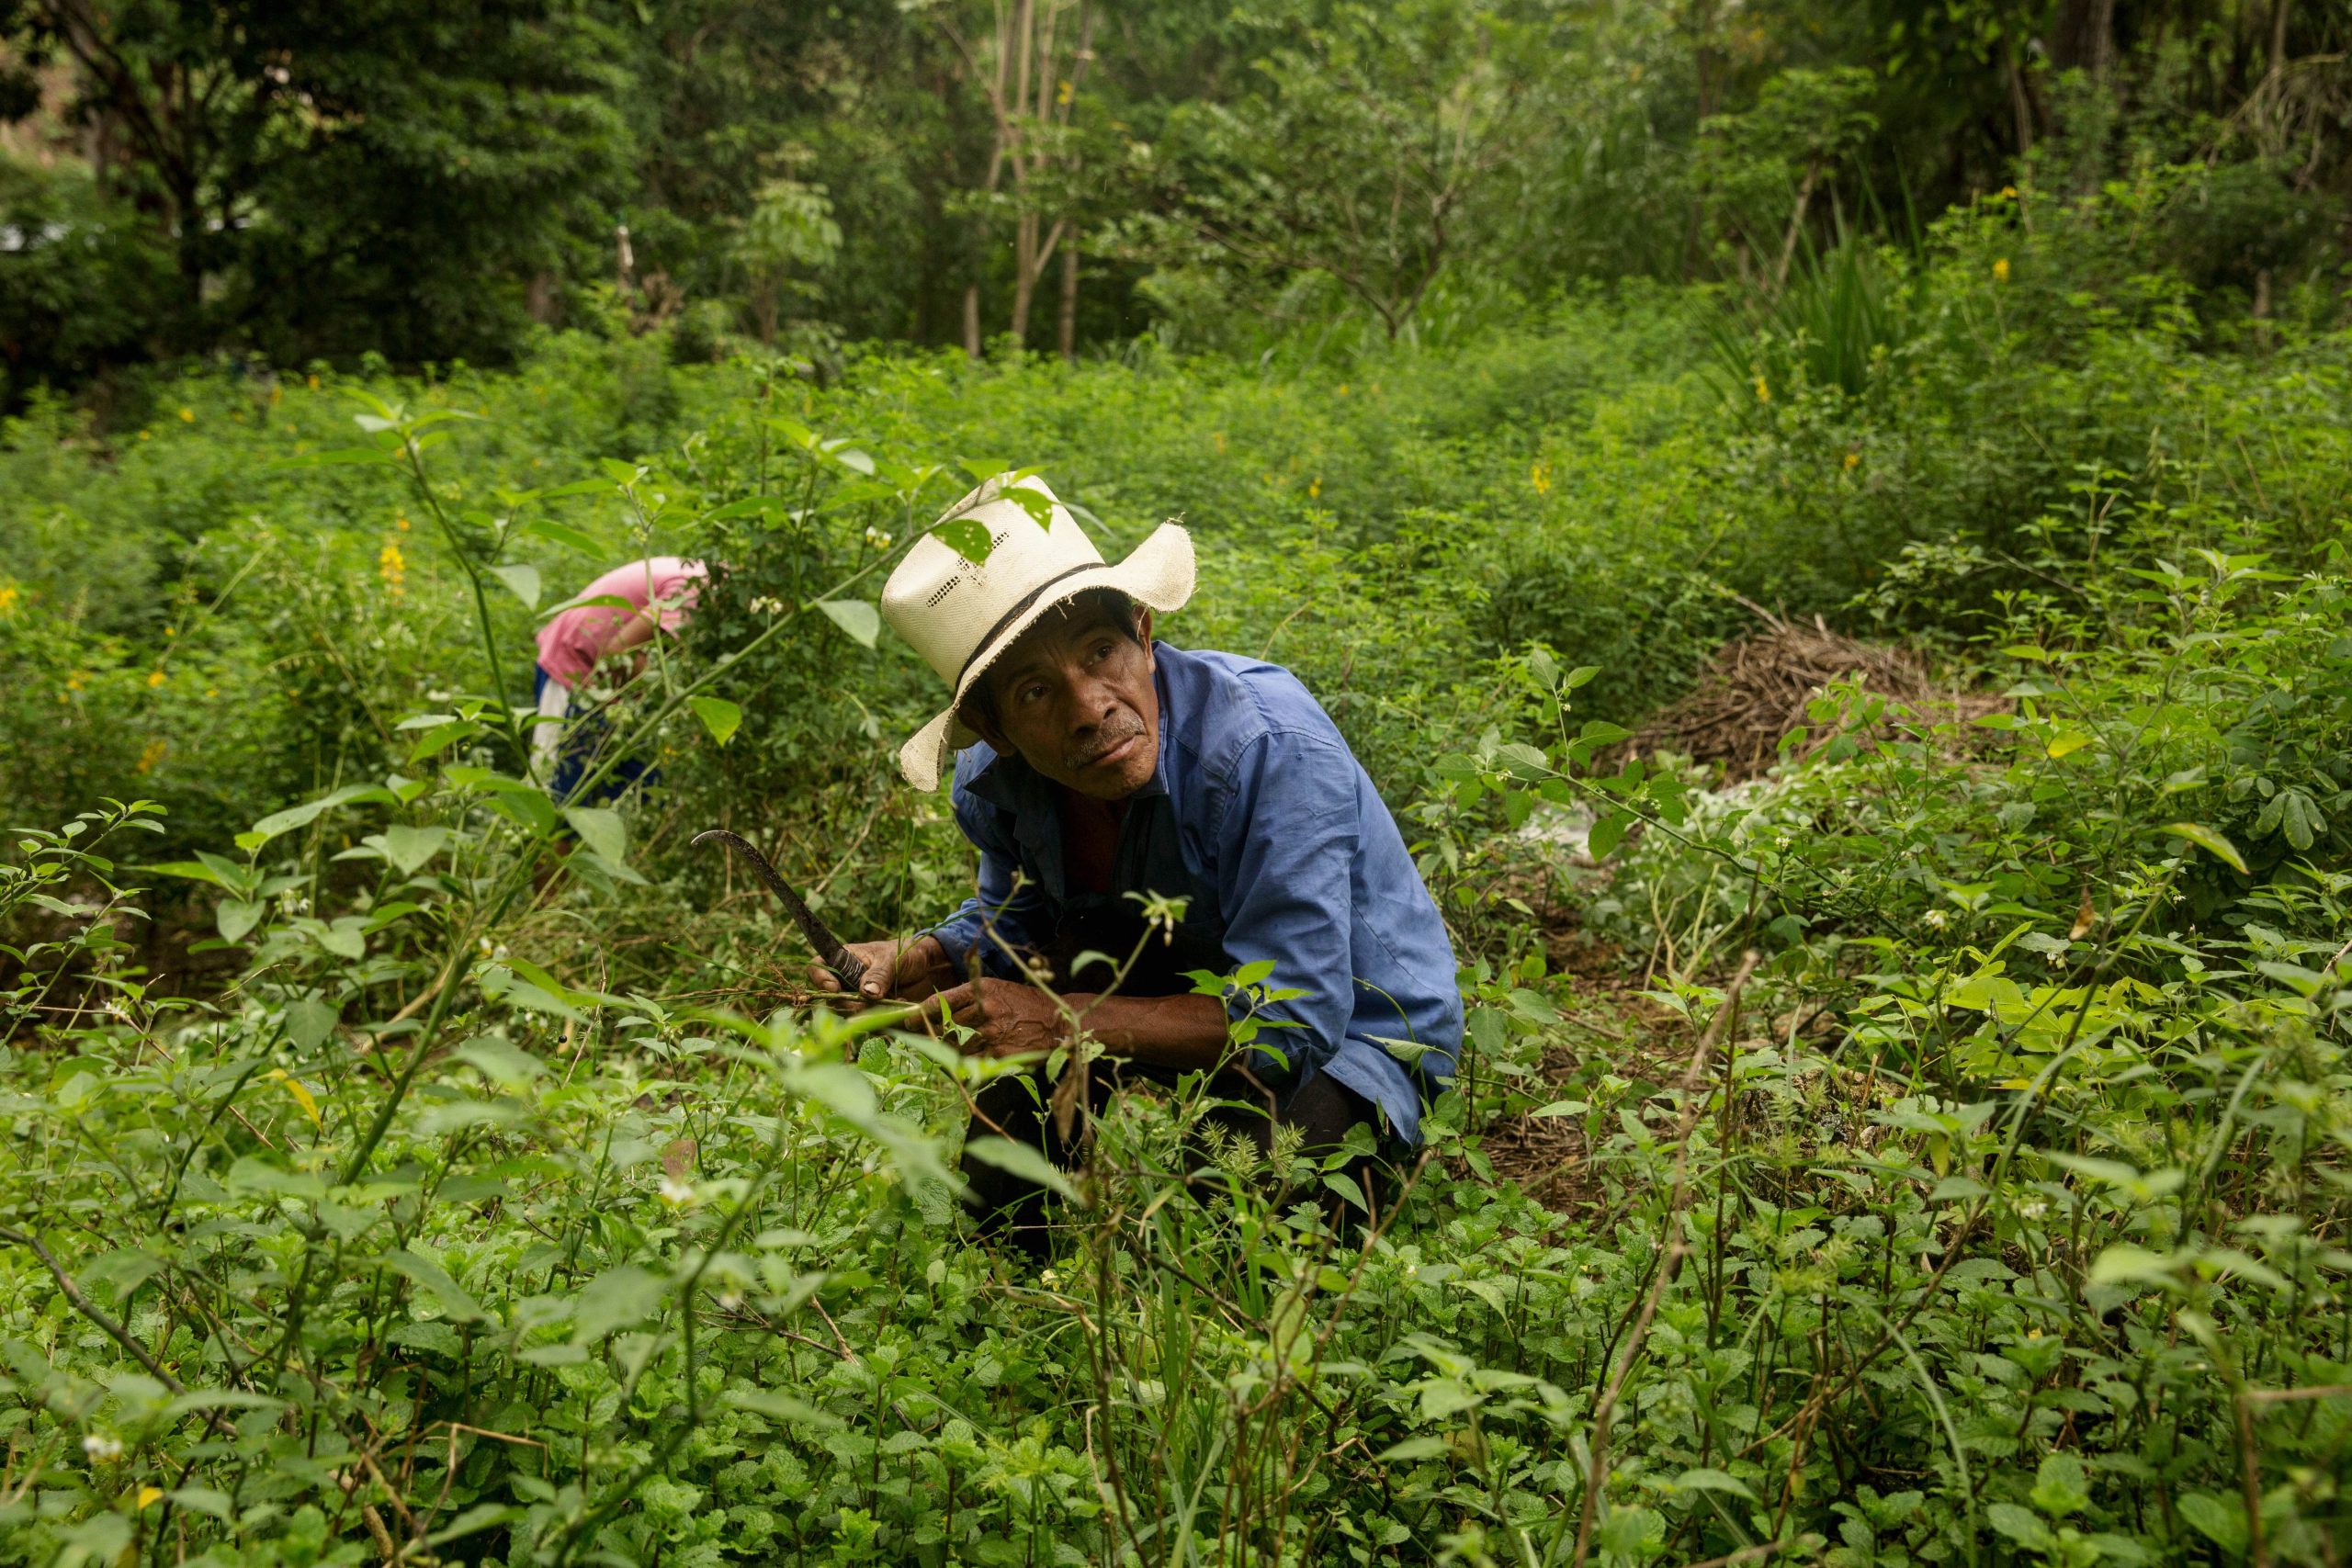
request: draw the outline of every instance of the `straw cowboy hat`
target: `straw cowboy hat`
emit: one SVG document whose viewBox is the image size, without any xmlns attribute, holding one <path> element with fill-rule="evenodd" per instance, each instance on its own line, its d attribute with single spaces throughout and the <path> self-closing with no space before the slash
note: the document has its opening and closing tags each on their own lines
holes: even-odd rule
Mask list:
<svg viewBox="0 0 2352 1568">
<path fill-rule="evenodd" d="M 956 718 L 956 708 L 993 661 L 1052 608 L 1090 589 L 1113 588 L 1161 613 L 1174 612 L 1191 597 L 1197 575 L 1189 533 L 1172 522 L 1161 525 L 1120 563 L 1109 564 L 1044 481 L 1030 476 L 1016 482 L 1051 503 L 1048 525 L 1042 527 L 1018 502 L 1003 498 L 1003 475 L 966 495 L 940 521 L 964 516 L 987 528 L 993 546 L 985 562 L 977 566 L 933 533 L 920 540 L 893 571 L 881 595 L 881 614 L 953 689 L 952 704 L 902 746 L 898 757 L 903 776 L 919 790 L 932 791 L 952 770 L 954 753 L 979 738 Z"/>
</svg>

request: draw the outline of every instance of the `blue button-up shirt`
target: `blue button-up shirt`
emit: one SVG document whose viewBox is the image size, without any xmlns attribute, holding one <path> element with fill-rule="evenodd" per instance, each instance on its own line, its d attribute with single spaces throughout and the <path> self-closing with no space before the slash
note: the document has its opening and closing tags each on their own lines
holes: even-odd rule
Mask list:
<svg viewBox="0 0 2352 1568">
<path fill-rule="evenodd" d="M 1375 1105 L 1396 1136 L 1418 1143 L 1422 1095 L 1453 1073 L 1464 1031 L 1455 960 L 1444 925 L 1393 818 L 1333 723 L 1295 676 L 1272 664 L 1219 652 L 1182 650 L 1155 644 L 1161 741 L 1156 778 L 1129 799 L 1114 865 L 1112 893 L 1152 892 L 1188 899 L 1182 932 L 1223 953 L 1227 971 L 1261 961 L 1272 964 L 1265 987 L 1301 993 L 1258 1008 L 1260 1062 L 1295 1084 L 1324 1071 Z M 1014 973 L 985 927 L 1014 947 L 1043 947 L 1074 897 L 1064 862 L 1059 790 L 1022 761 L 979 743 L 959 754 L 952 796 L 959 826 L 979 852 L 978 895 L 933 931 L 960 969 L 976 942 L 993 973 Z M 1247 998 L 1228 993 L 1229 1014 L 1248 1012 Z"/>
</svg>

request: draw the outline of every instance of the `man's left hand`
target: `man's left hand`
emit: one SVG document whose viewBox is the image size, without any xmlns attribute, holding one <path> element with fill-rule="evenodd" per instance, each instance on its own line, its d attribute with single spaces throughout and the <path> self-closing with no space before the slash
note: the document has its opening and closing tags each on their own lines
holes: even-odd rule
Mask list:
<svg viewBox="0 0 2352 1568">
<path fill-rule="evenodd" d="M 944 990 L 920 1005 L 922 1016 L 935 1028 L 943 1004 L 953 1021 L 975 1031 L 959 1047 L 967 1055 L 1008 1056 L 1048 1052 L 1066 1043 L 1069 1036 L 1068 1021 L 1056 998 L 1025 983 L 985 977 Z"/>
</svg>

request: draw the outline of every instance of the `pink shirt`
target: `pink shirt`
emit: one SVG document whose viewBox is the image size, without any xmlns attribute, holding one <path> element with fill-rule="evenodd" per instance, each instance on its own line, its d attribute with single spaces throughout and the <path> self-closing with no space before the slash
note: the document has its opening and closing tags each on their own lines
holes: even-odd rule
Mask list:
<svg viewBox="0 0 2352 1568">
<path fill-rule="evenodd" d="M 537 632 L 538 663 L 551 678 L 571 688 L 600 660 L 616 633 L 655 601 L 674 600 L 656 612 L 662 630 L 674 633 L 697 600 L 697 581 L 708 575 L 704 562 L 662 556 L 632 562 L 604 574 L 574 596 L 582 601 L 617 595 L 634 607 L 629 612 L 614 605 L 582 605 L 560 612 Z"/>
</svg>

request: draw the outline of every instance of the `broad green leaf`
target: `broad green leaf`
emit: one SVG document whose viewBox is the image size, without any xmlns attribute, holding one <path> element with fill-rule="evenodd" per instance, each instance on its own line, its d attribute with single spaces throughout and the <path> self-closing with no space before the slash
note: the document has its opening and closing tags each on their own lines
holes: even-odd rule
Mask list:
<svg viewBox="0 0 2352 1568">
<path fill-rule="evenodd" d="M 453 1059 L 471 1065 L 494 1083 L 506 1089 L 519 1088 L 546 1074 L 547 1068 L 537 1059 L 500 1035 L 485 1034 L 473 1037 L 452 1053 Z"/>
<path fill-rule="evenodd" d="M 964 516 L 938 525 L 933 531 L 933 535 L 974 565 L 984 564 L 992 551 L 992 538 L 987 526 L 972 517 Z"/>
<path fill-rule="evenodd" d="M 526 1510 L 513 1505 L 492 1503 L 480 1503 L 460 1512 L 449 1525 L 430 1534 L 426 1539 L 426 1545 L 436 1546 L 496 1527 L 512 1523 L 523 1517 Z"/>
<path fill-rule="evenodd" d="M 1381 1462 L 1408 1462 L 1451 1455 L 1453 1451 L 1453 1445 L 1443 1438 L 1430 1435 L 1407 1438 L 1387 1448 L 1375 1457 Z"/>
<path fill-rule="evenodd" d="M 297 1047 L 306 1052 L 314 1050 L 329 1037 L 338 1021 L 338 1010 L 327 1001 L 307 998 L 288 1004 L 286 1010 L 286 1022 L 288 1035 Z"/>
<path fill-rule="evenodd" d="M 717 743 L 724 747 L 739 728 L 742 719 L 742 711 L 737 704 L 721 698 L 697 695 L 689 699 L 689 704 Z"/>
<path fill-rule="evenodd" d="M 1737 1496 L 1750 1502 L 1758 1501 L 1756 1495 L 1748 1483 L 1719 1469 L 1702 1467 L 1683 1471 L 1674 1483 L 1677 1490 L 1685 1492 L 1704 1491 L 1721 1493 Z"/>
<path fill-rule="evenodd" d="M 2177 1498 L 2176 1509 L 2192 1527 L 2233 1555 L 2245 1555 L 2249 1543 L 2248 1526 L 2243 1504 L 2235 1497 L 2224 1498 L 2200 1493 L 2189 1493 Z"/>
<path fill-rule="evenodd" d="M 307 826 L 327 810 L 365 797 L 389 804 L 393 804 L 393 796 L 378 785 L 348 785 L 312 801 L 269 815 L 254 825 L 250 835 L 257 835 L 263 842 L 284 832 Z"/>
<path fill-rule="evenodd" d="M 605 547 L 594 536 L 580 528 L 545 519 L 530 519 L 516 525 L 516 532 L 541 537 L 592 556 L 603 556 Z"/>
<path fill-rule="evenodd" d="M 869 649 L 876 648 L 881 623 L 876 606 L 867 601 L 826 599 L 818 602 L 817 607 L 840 628 L 863 646 Z"/>
<path fill-rule="evenodd" d="M 216 870 L 199 862 L 183 861 L 145 864 L 137 868 L 144 873 L 203 881 L 226 887 L 230 886 Z"/>
<path fill-rule="evenodd" d="M 1370 1207 L 1361 1186 L 1352 1177 L 1342 1171 L 1326 1173 L 1324 1183 L 1327 1189 L 1341 1197 L 1361 1211 L 1369 1213 Z"/>
<path fill-rule="evenodd" d="M 605 860 L 616 863 L 625 863 L 627 854 L 627 830 L 619 813 L 606 807 L 563 807 L 562 816 L 591 851 Z"/>
<path fill-rule="evenodd" d="M 541 595 L 541 576 L 537 567 L 526 563 L 513 563 L 492 568 L 492 572 L 529 609 L 537 610 Z"/>
<path fill-rule="evenodd" d="M 384 1265 L 425 1289 L 438 1300 L 449 1319 L 461 1322 L 488 1321 L 488 1315 L 478 1303 L 438 1263 L 405 1249 L 397 1249 L 383 1256 Z"/>
<path fill-rule="evenodd" d="M 1019 1179 L 1047 1189 L 1076 1203 L 1083 1201 L 1069 1177 L 1032 1145 L 999 1136 L 987 1136 L 967 1141 L 963 1151 L 966 1156 L 995 1167 Z"/>
<path fill-rule="evenodd" d="M 1601 817 L 1594 823 L 1588 839 L 1588 855 L 1596 862 L 1605 859 L 1621 844 L 1633 821 L 1631 818 L 1621 812 Z"/>
<path fill-rule="evenodd" d="M 396 825 L 386 828 L 382 835 L 388 860 L 404 874 L 413 875 L 446 846 L 450 837 L 449 829 L 441 826 L 417 827 Z"/>
<path fill-rule="evenodd" d="M 639 1323 L 658 1311 L 670 1286 L 665 1279 L 634 1264 L 622 1264 L 592 1280 L 580 1292 L 574 1316 L 574 1343 L 583 1343 Z"/>
<path fill-rule="evenodd" d="M 2029 1509 L 2009 1503 L 1996 1503 L 1988 1506 L 1985 1511 L 1986 1521 L 1999 1533 L 2030 1551 L 2039 1551 L 2054 1544 L 2054 1539 L 2042 1520 Z"/>
<path fill-rule="evenodd" d="M 265 907 L 261 902 L 224 897 L 216 909 L 216 921 L 222 940 L 233 943 L 240 942 L 259 923 L 265 912 Z"/>
<path fill-rule="evenodd" d="M 2107 1247 L 2094 1262 L 2086 1282 L 2092 1287 L 2127 1282 L 2144 1283 L 2171 1283 L 2177 1277 L 2173 1258 L 2128 1244 Z"/>
<path fill-rule="evenodd" d="M 2217 830 L 2204 825 L 2182 822 L 2165 825 L 2160 831 L 2184 840 L 2203 849 L 2242 874 L 2248 874 L 2248 869 L 2242 856 L 2227 838 Z"/>
</svg>

